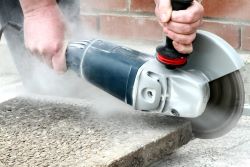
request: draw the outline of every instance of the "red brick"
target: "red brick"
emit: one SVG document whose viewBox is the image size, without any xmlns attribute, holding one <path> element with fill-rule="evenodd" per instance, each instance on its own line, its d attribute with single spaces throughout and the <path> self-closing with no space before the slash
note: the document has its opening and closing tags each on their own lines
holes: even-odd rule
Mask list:
<svg viewBox="0 0 250 167">
<path fill-rule="evenodd" d="M 241 49 L 243 50 L 250 51 L 250 26 L 245 26 L 243 27 L 242 28 L 242 42 L 241 40 L 242 45 Z"/>
<path fill-rule="evenodd" d="M 81 10 L 82 12 L 91 11 L 127 11 L 128 9 L 128 7 L 127 0 L 81 0 Z"/>
<path fill-rule="evenodd" d="M 154 0 L 131 0 L 131 11 L 136 12 L 148 12 L 153 13 L 155 8 L 155 4 Z"/>
<path fill-rule="evenodd" d="M 235 48 L 238 49 L 240 46 L 240 27 L 236 25 L 230 24 L 226 24 L 214 22 L 210 22 L 206 21 L 201 28 L 201 29 L 206 30 L 212 32 L 216 34 L 224 39 Z"/>
<path fill-rule="evenodd" d="M 250 1 L 248 0 L 203 0 L 203 2 L 202 3 L 205 9 L 205 16 L 210 17 L 220 18 L 237 19 L 246 20 L 250 20 L 250 16 L 249 12 L 250 6 Z"/>
<path fill-rule="evenodd" d="M 163 35 L 162 30 L 155 18 L 143 17 L 138 17 L 118 16 L 112 16 L 104 15 L 100 16 L 100 33 L 106 36 L 110 36 L 116 38 L 134 40 L 158 41 L 162 39 Z"/>
</svg>

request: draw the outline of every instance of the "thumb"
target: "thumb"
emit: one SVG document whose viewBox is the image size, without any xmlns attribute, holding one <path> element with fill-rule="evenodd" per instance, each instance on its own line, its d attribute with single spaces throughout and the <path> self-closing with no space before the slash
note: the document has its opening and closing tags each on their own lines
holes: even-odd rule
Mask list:
<svg viewBox="0 0 250 167">
<path fill-rule="evenodd" d="M 170 19 L 172 11 L 171 0 L 158 0 L 158 10 L 161 22 L 168 22 Z"/>
</svg>

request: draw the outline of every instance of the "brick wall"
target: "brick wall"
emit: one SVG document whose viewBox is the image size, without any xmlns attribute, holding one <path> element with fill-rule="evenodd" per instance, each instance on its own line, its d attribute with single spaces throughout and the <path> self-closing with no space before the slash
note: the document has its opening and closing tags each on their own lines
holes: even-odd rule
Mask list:
<svg viewBox="0 0 250 167">
<path fill-rule="evenodd" d="M 245 51 L 250 51 L 250 15 L 248 12 L 250 8 L 250 1 L 248 0 L 204 0 L 203 3 L 206 12 L 205 15 L 205 23 L 203 26 L 204 29 L 209 30 L 219 35 L 225 39 L 232 45 L 237 49 Z"/>
<path fill-rule="evenodd" d="M 84 23 L 99 34 L 103 36 L 109 36 L 118 39 L 152 41 L 161 41 L 164 39 L 164 35 L 154 15 L 154 6 L 155 8 L 154 0 L 85 0 L 81 0 L 81 18 Z M 205 6 L 205 14 L 204 23 L 201 28 L 215 33 L 223 38 L 231 44 L 235 48 L 241 51 L 250 51 L 250 14 L 246 12 L 250 9 L 250 0 L 203 0 L 202 4 Z"/>
<path fill-rule="evenodd" d="M 117 39 L 133 40 L 154 41 L 161 41 L 163 38 L 163 34 L 161 29 L 153 13 L 154 7 L 154 0 L 81 0 L 81 18 L 84 23 L 91 27 L 91 29 L 97 31 L 100 35 L 107 36 Z"/>
</svg>

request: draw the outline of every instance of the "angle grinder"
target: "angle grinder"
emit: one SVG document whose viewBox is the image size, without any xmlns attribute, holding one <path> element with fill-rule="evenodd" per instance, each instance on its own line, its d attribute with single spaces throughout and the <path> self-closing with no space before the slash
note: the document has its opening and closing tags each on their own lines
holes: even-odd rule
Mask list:
<svg viewBox="0 0 250 167">
<path fill-rule="evenodd" d="M 130 105 L 135 109 L 147 112 L 156 112 L 165 114 L 170 116 L 183 117 L 191 120 L 193 131 L 196 137 L 203 138 L 213 138 L 221 136 L 230 131 L 237 123 L 242 113 L 244 104 L 244 88 L 242 79 L 239 70 L 244 64 L 237 53 L 229 44 L 219 37 L 211 33 L 204 31 L 198 31 L 196 39 L 194 43 L 194 52 L 188 56 L 178 53 L 174 48 L 172 44 L 172 40 L 167 38 L 166 45 L 157 48 L 156 56 L 146 54 L 112 43 L 97 39 L 70 43 L 68 46 L 66 54 L 68 69 L 76 72 L 77 74 L 103 90 Z M 174 10 L 182 10 L 191 5 L 192 0 L 172 0 L 172 5 Z"/>
</svg>

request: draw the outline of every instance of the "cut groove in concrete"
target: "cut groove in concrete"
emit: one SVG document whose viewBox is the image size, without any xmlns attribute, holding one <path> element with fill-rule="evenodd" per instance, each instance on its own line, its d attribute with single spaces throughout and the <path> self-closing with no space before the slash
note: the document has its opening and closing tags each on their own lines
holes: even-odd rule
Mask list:
<svg viewBox="0 0 250 167">
<path fill-rule="evenodd" d="M 119 111 L 107 114 L 100 114 L 94 111 L 87 105 L 76 105 L 52 103 L 22 98 L 17 98 L 0 104 L 0 165 L 7 166 L 72 166 L 76 167 L 81 166 L 108 166 L 117 167 L 146 166 L 162 158 L 188 142 L 192 137 L 191 126 L 189 122 L 184 120 L 172 118 L 160 115 L 131 111 L 123 112 Z"/>
</svg>

